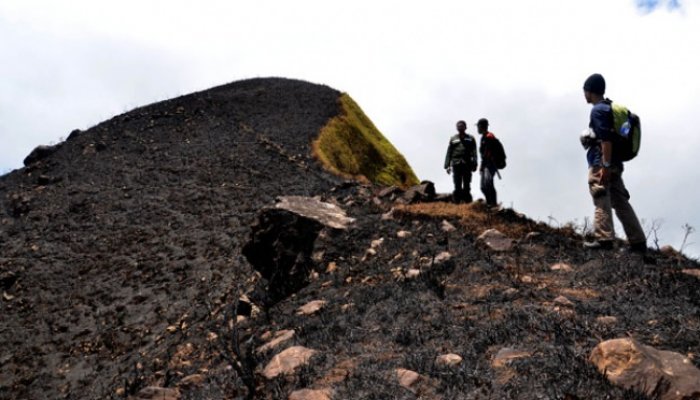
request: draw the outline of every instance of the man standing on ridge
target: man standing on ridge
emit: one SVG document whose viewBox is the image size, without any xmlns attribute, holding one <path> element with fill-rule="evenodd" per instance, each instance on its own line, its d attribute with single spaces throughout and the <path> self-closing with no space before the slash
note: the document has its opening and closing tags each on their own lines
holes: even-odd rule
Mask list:
<svg viewBox="0 0 700 400">
<path fill-rule="evenodd" d="M 445 158 L 444 167 L 449 175 L 453 171 L 454 188 L 453 199 L 455 203 L 465 202 L 469 204 L 472 200 L 470 189 L 472 174 L 476 169 L 477 165 L 476 142 L 474 137 L 466 133 L 467 125 L 465 121 L 459 120 L 456 125 L 458 134 L 451 137 Z"/>
<path fill-rule="evenodd" d="M 498 207 L 497 198 L 497 194 L 494 184 L 494 175 L 498 174 L 498 169 L 504 167 L 498 164 L 505 164 L 505 154 L 502 146 L 493 133 L 488 131 L 489 121 L 485 118 L 480 118 L 477 124 L 478 131 L 481 136 L 479 150 L 481 157 L 481 164 L 479 169 L 481 176 L 481 190 L 485 197 L 487 205 L 491 207 Z"/>
<path fill-rule="evenodd" d="M 630 196 L 622 180 L 623 166 L 614 143 L 616 134 L 613 121 L 611 102 L 604 98 L 606 84 L 602 74 L 593 74 L 586 79 L 583 86 L 584 94 L 586 101 L 593 106 L 590 115 L 589 129 L 581 137 L 582 144 L 587 150 L 587 159 L 589 168 L 588 179 L 589 189 L 595 207 L 594 218 L 594 235 L 596 240 L 589 242 L 584 242 L 584 247 L 595 249 L 613 249 L 615 236 L 612 209 L 614 209 L 618 218 L 622 224 L 628 239 L 630 250 L 642 253 L 646 253 L 646 237 L 635 213 L 629 202 Z"/>
</svg>

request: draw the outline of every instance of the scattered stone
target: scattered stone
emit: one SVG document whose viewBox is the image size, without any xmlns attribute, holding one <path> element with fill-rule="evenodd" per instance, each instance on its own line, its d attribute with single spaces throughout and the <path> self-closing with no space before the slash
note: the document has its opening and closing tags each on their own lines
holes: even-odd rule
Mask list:
<svg viewBox="0 0 700 400">
<path fill-rule="evenodd" d="M 492 362 L 492 366 L 496 368 L 501 368 L 506 366 L 513 360 L 522 358 L 526 358 L 531 356 L 530 352 L 514 349 L 515 348 L 504 347 L 498 351 L 494 358 Z"/>
<path fill-rule="evenodd" d="M 394 209 L 392 208 L 387 212 L 383 214 L 382 213 L 381 220 L 384 221 L 385 221 L 393 219 L 393 217 Z"/>
<path fill-rule="evenodd" d="M 452 257 L 451 253 L 447 252 L 448 251 L 444 251 L 435 256 L 434 260 L 434 264 L 441 264 L 445 262 L 450 260 Z"/>
<path fill-rule="evenodd" d="M 129 398 L 129 400 L 180 400 L 180 393 L 178 389 L 174 388 L 165 388 L 153 386 L 149 386 L 144 388 L 139 391 L 137 395 Z"/>
<path fill-rule="evenodd" d="M 313 390 L 311 389 L 303 389 L 292 392 L 289 396 L 287 400 L 330 400 L 334 392 L 330 389 Z"/>
<path fill-rule="evenodd" d="M 682 273 L 692 276 L 693 276 L 697 278 L 700 278 L 700 269 L 684 269 L 683 268 Z"/>
<path fill-rule="evenodd" d="M 327 267 L 326 269 L 326 273 L 332 273 L 336 271 L 337 270 L 337 266 L 336 262 L 330 262 Z"/>
<path fill-rule="evenodd" d="M 569 264 L 565 263 L 558 263 L 551 266 L 550 269 L 553 271 L 571 272 L 574 270 L 573 269 Z"/>
<path fill-rule="evenodd" d="M 297 309 L 297 315 L 311 315 L 317 312 L 323 308 L 327 302 L 323 300 L 316 300 L 308 303 L 302 306 Z"/>
<path fill-rule="evenodd" d="M 406 272 L 405 277 L 408 279 L 413 279 L 418 277 L 421 273 L 422 272 L 418 269 L 413 268 L 411 269 L 410 269 Z"/>
<path fill-rule="evenodd" d="M 450 367 L 458 365 L 463 361 L 462 357 L 456 354 L 448 354 L 442 355 L 437 357 L 435 362 L 437 366 L 446 367 Z"/>
<path fill-rule="evenodd" d="M 488 229 L 481 234 L 478 239 L 486 244 L 490 248 L 495 251 L 507 251 L 511 249 L 513 244 L 513 240 L 507 237 L 502 233 L 495 229 Z"/>
<path fill-rule="evenodd" d="M 399 368 L 395 370 L 400 385 L 412 391 L 415 391 L 416 387 L 420 380 L 421 376 L 417 373 L 413 371 L 405 369 Z"/>
<path fill-rule="evenodd" d="M 595 347 L 590 356 L 590 361 L 597 367 L 598 371 L 606 376 L 613 384 L 642 393 L 647 396 L 663 400 L 676 400 L 700 398 L 700 369 L 696 368 L 688 358 L 678 353 L 658 350 L 652 347 L 644 345 L 630 338 L 622 338 L 602 342 Z"/>
<path fill-rule="evenodd" d="M 279 202 L 275 206 L 275 208 L 285 210 L 317 221 L 323 225 L 329 227 L 336 229 L 347 229 L 348 225 L 355 221 L 347 216 L 344 210 L 334 204 L 323 202 L 316 198 L 305 197 L 301 196 L 284 196 L 278 198 Z"/>
<path fill-rule="evenodd" d="M 372 241 L 370 246 L 372 249 L 376 249 L 381 246 L 384 240 L 384 238 L 380 238 Z"/>
<path fill-rule="evenodd" d="M 575 304 L 567 298 L 564 296 L 558 296 L 558 297 L 554 299 L 554 303 L 559 305 L 569 307 L 573 307 Z"/>
<path fill-rule="evenodd" d="M 295 346 L 287 349 L 276 355 L 266 366 L 263 371 L 263 376 L 270 380 L 280 375 L 287 375 L 292 373 L 299 367 L 308 363 L 311 357 L 317 353 L 317 351 L 301 346 Z"/>
<path fill-rule="evenodd" d="M 456 227 L 446 220 L 443 220 L 441 224 L 441 230 L 448 233 L 456 230 Z"/>
<path fill-rule="evenodd" d="M 378 198 L 377 197 L 373 197 L 372 200 L 373 204 L 377 206 L 381 206 L 382 205 L 382 201 Z"/>
<path fill-rule="evenodd" d="M 202 385 L 205 381 L 205 376 L 201 374 L 192 374 L 184 378 L 179 382 L 178 387 L 185 388 L 198 387 Z"/>
<path fill-rule="evenodd" d="M 277 332 L 272 340 L 256 349 L 256 353 L 263 353 L 275 348 L 276 348 L 281 344 L 293 338 L 295 334 L 295 330 L 284 330 Z"/>
<path fill-rule="evenodd" d="M 613 325 L 617 324 L 618 320 L 617 317 L 613 316 L 600 316 L 596 318 L 596 322 L 599 324 L 604 325 Z"/>
<path fill-rule="evenodd" d="M 402 230 L 397 232 L 397 237 L 402 238 L 406 238 L 411 236 L 411 232 L 409 231 Z"/>
<path fill-rule="evenodd" d="M 404 203 L 409 204 L 424 202 L 434 201 L 436 194 L 435 188 L 433 183 L 429 181 L 422 181 L 421 184 L 412 187 L 407 190 L 403 195 L 402 199 Z"/>
</svg>

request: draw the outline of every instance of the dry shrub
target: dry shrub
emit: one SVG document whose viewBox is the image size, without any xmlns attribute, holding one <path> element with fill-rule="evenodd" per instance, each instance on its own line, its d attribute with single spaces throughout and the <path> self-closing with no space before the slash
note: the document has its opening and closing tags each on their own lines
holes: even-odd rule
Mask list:
<svg viewBox="0 0 700 400">
<path fill-rule="evenodd" d="M 491 210 L 482 202 L 476 202 L 468 204 L 457 204 L 440 202 L 400 205 L 395 208 L 395 216 L 422 217 L 441 219 L 459 219 L 459 223 L 469 234 L 478 235 L 487 229 L 495 229 L 512 238 L 520 238 L 533 231 L 541 232 L 553 229 L 542 223 L 537 223 L 510 209 Z"/>
</svg>

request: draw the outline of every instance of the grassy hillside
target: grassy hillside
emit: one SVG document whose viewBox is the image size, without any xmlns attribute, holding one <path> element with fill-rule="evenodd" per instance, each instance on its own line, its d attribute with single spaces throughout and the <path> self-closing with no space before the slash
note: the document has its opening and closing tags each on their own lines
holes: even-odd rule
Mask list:
<svg viewBox="0 0 700 400">
<path fill-rule="evenodd" d="M 419 183 L 418 179 L 405 159 L 387 139 L 383 136 L 355 102 L 346 94 L 342 94 L 339 100 L 342 106 L 343 111 L 340 116 L 332 118 L 321 131 L 319 136 L 313 143 L 314 154 L 327 169 L 336 174 L 343 176 L 384 185 L 394 185 L 402 187 L 408 187 Z"/>
</svg>

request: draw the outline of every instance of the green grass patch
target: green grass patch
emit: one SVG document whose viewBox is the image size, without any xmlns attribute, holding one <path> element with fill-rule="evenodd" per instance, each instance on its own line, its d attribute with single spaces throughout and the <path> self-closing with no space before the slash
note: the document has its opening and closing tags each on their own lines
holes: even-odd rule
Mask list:
<svg viewBox="0 0 700 400">
<path fill-rule="evenodd" d="M 362 181 L 366 181 L 387 186 L 395 185 L 404 188 L 418 184 L 419 180 L 405 159 L 398 151 L 378 130 L 371 121 L 349 95 L 343 93 L 339 99 L 342 107 L 342 114 L 331 119 L 322 129 L 318 137 L 312 144 L 314 154 L 326 169 L 338 175 Z"/>
</svg>

